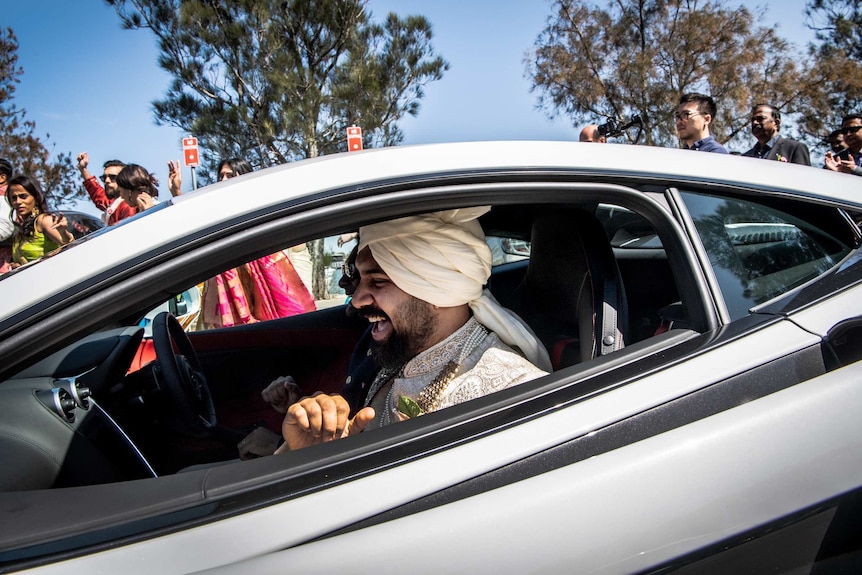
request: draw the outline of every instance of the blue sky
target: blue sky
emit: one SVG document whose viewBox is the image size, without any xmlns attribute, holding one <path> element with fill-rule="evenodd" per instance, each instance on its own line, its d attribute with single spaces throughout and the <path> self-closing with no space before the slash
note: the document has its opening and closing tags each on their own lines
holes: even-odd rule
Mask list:
<svg viewBox="0 0 862 575">
<path fill-rule="evenodd" d="M 25 70 L 15 94 L 15 105 L 27 111 L 27 118 L 36 122 L 36 132 L 58 152 L 89 152 L 92 173 L 100 173 L 102 162 L 115 158 L 144 165 L 159 177 L 162 199 L 168 198 L 166 161 L 181 158 L 181 130 L 155 125 L 150 103 L 164 95 L 170 77 L 158 68 L 156 42 L 148 32 L 122 30 L 117 14 L 101 0 L 0 0 L 1 26 L 12 28 L 19 40 L 18 63 Z M 563 119 L 550 120 L 535 108 L 536 99 L 524 74 L 523 56 L 543 28 L 550 9 L 546 0 L 369 0 L 369 8 L 378 20 L 390 12 L 425 15 L 433 24 L 435 49 L 452 65 L 442 80 L 429 85 L 418 117 L 402 120 L 406 144 L 495 139 L 576 140 L 579 129 Z M 804 0 L 790 0 L 777 4 L 743 2 L 750 7 L 765 6 L 767 11 L 761 25 L 778 25 L 779 34 L 801 46 L 812 38 L 803 21 Z M 192 190 L 190 169 L 183 168 L 183 191 Z M 97 214 L 88 202 L 80 202 L 76 208 Z"/>
</svg>

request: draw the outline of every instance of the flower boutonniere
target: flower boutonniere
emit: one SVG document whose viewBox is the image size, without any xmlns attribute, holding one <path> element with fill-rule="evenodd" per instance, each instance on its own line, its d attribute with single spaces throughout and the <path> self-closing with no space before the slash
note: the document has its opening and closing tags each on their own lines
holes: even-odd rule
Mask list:
<svg viewBox="0 0 862 575">
<path fill-rule="evenodd" d="M 402 421 L 406 419 L 411 419 L 419 416 L 424 415 L 425 411 L 420 406 L 417 402 L 408 396 L 404 395 L 399 395 L 397 402 L 397 409 L 399 417 Z"/>
<path fill-rule="evenodd" d="M 789 160 L 785 157 L 779 154 L 776 155 L 776 160 L 778 161 L 787 163 L 788 161 Z"/>
</svg>

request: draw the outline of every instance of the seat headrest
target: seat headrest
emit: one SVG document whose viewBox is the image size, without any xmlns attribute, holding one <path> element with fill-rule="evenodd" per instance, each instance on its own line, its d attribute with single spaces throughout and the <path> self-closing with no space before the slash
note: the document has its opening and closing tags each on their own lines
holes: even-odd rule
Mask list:
<svg viewBox="0 0 862 575">
<path fill-rule="evenodd" d="M 531 255 L 526 276 L 526 284 L 535 304 L 544 312 L 557 315 L 560 321 L 577 323 L 578 319 L 578 306 L 574 304 L 588 295 L 583 290 L 591 290 L 589 255 L 593 238 L 598 234 L 600 240 L 606 237 L 597 220 L 589 213 L 580 209 L 556 210 L 535 216 L 531 234 Z M 589 294 L 589 300 L 595 299 Z"/>
</svg>

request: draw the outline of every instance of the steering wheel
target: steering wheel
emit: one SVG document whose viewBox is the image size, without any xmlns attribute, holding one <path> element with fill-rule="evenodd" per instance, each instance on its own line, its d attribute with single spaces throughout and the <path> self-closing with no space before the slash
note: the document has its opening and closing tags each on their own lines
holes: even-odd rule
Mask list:
<svg viewBox="0 0 862 575">
<path fill-rule="evenodd" d="M 209 387 L 198 357 L 188 337 L 175 317 L 168 312 L 161 312 L 154 318 L 152 326 L 153 341 L 157 359 L 159 380 L 166 390 L 172 413 L 171 424 L 179 431 L 195 436 L 206 436 L 216 425 L 216 413 Z"/>
</svg>

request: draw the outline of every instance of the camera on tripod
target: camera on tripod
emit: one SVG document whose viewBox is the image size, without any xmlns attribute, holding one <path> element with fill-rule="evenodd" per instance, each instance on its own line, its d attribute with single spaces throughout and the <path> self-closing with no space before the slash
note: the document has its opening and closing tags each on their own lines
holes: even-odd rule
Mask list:
<svg viewBox="0 0 862 575">
<path fill-rule="evenodd" d="M 642 121 L 639 115 L 633 115 L 628 123 L 624 123 L 623 121 L 611 118 L 605 123 L 598 126 L 598 135 L 610 138 L 622 136 L 626 130 L 634 126 L 642 127 Z"/>
</svg>

